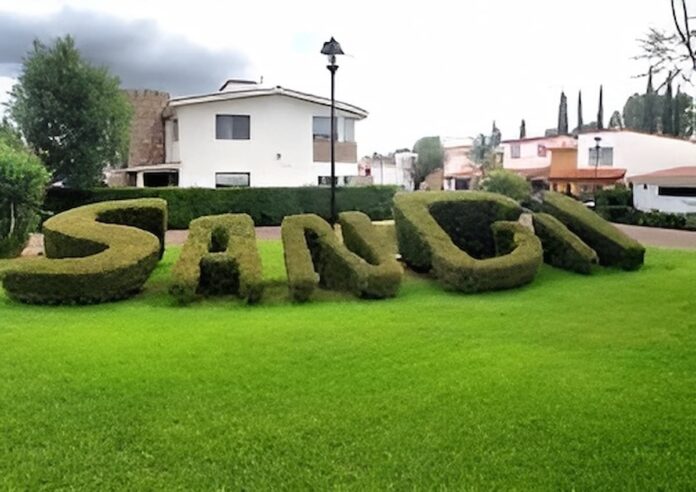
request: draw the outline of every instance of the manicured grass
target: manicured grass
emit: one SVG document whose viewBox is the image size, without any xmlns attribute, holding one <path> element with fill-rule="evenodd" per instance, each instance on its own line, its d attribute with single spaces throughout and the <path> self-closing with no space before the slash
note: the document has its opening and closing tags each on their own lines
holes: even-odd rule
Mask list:
<svg viewBox="0 0 696 492">
<path fill-rule="evenodd" d="M 70 488 L 96 490 L 191 489 L 195 490 L 452 488 L 461 489 L 696 489 L 696 253 L 649 249 L 645 269 L 631 273 L 603 270 L 588 278 L 545 267 L 535 283 L 521 290 L 470 296 L 447 293 L 426 278 L 409 276 L 396 300 L 360 301 L 338 295 L 301 306 L 284 301 L 282 253 L 278 242 L 262 242 L 264 267 L 275 283 L 269 303 L 248 308 L 227 299 L 216 299 L 177 309 L 167 294 L 168 271 L 178 251 L 171 248 L 142 295 L 127 302 L 85 307 L 35 307 L 14 304 L 0 295 L 0 489 Z"/>
</svg>

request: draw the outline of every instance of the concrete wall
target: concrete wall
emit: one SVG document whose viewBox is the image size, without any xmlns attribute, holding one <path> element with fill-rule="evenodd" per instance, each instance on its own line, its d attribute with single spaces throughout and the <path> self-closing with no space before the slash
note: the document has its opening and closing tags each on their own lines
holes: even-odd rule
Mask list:
<svg viewBox="0 0 696 492">
<path fill-rule="evenodd" d="M 584 134 L 580 135 L 578 141 L 578 168 L 594 167 L 595 163 L 589 161 L 590 148 L 594 148 L 595 144 L 594 138 L 598 135 L 602 139 L 600 143 L 601 147 L 613 147 L 613 167 L 627 169 L 626 177 L 645 174 L 659 170 L 682 166 L 696 165 L 696 146 L 690 141 L 626 131 L 604 131 Z"/>
<path fill-rule="evenodd" d="M 180 187 L 214 187 L 216 172 L 249 172 L 251 186 L 260 187 L 318 185 L 318 176 L 330 176 L 330 162 L 314 162 L 314 152 L 312 122 L 314 116 L 330 116 L 330 108 L 280 95 L 258 97 L 172 107 L 179 126 Z M 216 114 L 250 115 L 250 140 L 215 140 L 215 118 Z M 336 176 L 358 176 L 357 159 L 350 162 L 336 162 Z M 337 116 L 355 117 L 348 113 L 337 111 Z"/>
<path fill-rule="evenodd" d="M 130 90 L 124 91 L 133 108 L 130 136 L 130 144 L 128 158 L 128 167 L 158 164 L 163 163 L 165 158 L 164 131 L 162 113 L 167 105 L 169 98 L 169 94 L 165 92 L 149 90 Z"/>
<path fill-rule="evenodd" d="M 634 207 L 639 210 L 647 212 L 654 210 L 671 213 L 696 213 L 696 198 L 692 197 L 682 197 L 660 196 L 658 193 L 659 186 L 651 184 L 636 184 L 633 189 L 633 193 Z M 680 186 L 678 183 L 672 186 Z"/>
</svg>

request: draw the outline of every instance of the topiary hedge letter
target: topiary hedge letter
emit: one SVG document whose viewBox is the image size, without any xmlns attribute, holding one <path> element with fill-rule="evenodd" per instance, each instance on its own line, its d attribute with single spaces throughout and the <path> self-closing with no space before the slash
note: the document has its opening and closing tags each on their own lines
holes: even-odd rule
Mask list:
<svg viewBox="0 0 696 492">
<path fill-rule="evenodd" d="M 164 250 L 164 236 L 166 229 L 166 201 L 159 199 L 142 199 L 98 203 L 81 207 L 59 214 L 44 223 L 43 228 L 46 257 L 25 259 L 14 264 L 4 274 L 3 285 L 10 298 L 29 303 L 44 304 L 89 304 L 116 300 L 128 297 L 138 292 L 156 265 Z"/>
<path fill-rule="evenodd" d="M 540 238 L 543 246 L 545 262 L 553 266 L 583 274 L 590 274 L 592 266 L 598 263 L 598 254 L 573 233 L 564 225 L 553 216 L 545 213 L 537 213 L 532 216 L 536 235 Z"/>
<path fill-rule="evenodd" d="M 251 303 L 261 300 L 264 288 L 261 261 L 256 244 L 254 223 L 248 214 L 227 214 L 197 218 L 190 223 L 188 238 L 172 273 L 173 281 L 170 291 L 181 303 L 191 302 L 199 294 L 235 294 Z"/>
<path fill-rule="evenodd" d="M 555 217 L 598 254 L 600 264 L 604 266 L 614 266 L 627 270 L 635 270 L 643 266 L 645 250 L 642 245 L 622 232 L 578 201 L 559 193 L 551 192 L 544 192 L 543 197 L 542 209 Z"/>
<path fill-rule="evenodd" d="M 297 301 L 307 301 L 318 284 L 330 289 L 348 291 L 362 297 L 373 298 L 384 298 L 396 295 L 401 281 L 402 269 L 394 257 L 389 255 L 388 248 L 366 215 L 356 212 L 341 214 L 341 223 L 344 230 L 345 245 L 341 243 L 329 224 L 317 215 L 310 214 L 290 216 L 284 219 L 282 225 L 282 236 L 286 267 L 291 297 Z"/>
<path fill-rule="evenodd" d="M 397 194 L 394 201 L 394 214 L 399 249 L 404 260 L 413 268 L 419 271 L 433 271 L 435 275 L 447 288 L 469 293 L 517 287 L 533 281 L 542 262 L 543 253 L 540 241 L 531 230 L 516 222 L 523 211 L 513 200 L 497 194 L 481 192 L 430 192 L 424 193 Z"/>
</svg>

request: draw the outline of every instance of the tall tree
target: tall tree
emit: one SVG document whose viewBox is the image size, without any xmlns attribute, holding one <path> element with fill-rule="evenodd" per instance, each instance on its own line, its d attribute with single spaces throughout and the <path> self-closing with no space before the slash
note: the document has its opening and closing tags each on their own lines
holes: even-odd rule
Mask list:
<svg viewBox="0 0 696 492">
<path fill-rule="evenodd" d="M 525 119 L 522 119 L 521 121 L 519 133 L 519 138 L 522 139 L 526 138 L 526 123 Z"/>
<path fill-rule="evenodd" d="M 676 97 L 674 99 L 673 124 L 673 134 L 676 136 L 680 136 L 682 133 L 682 119 L 680 116 L 683 111 L 683 99 L 681 96 L 680 84 L 677 87 Z"/>
<path fill-rule="evenodd" d="M 582 96 L 582 92 L 580 90 L 578 93 L 578 110 L 577 108 L 578 113 L 577 122 L 578 120 L 577 126 L 578 130 L 582 129 L 584 125 L 583 118 Z"/>
<path fill-rule="evenodd" d="M 604 120 L 603 97 L 603 87 L 604 86 L 600 85 L 599 98 L 598 112 L 597 117 L 597 130 L 604 130 Z"/>
<path fill-rule="evenodd" d="M 417 158 L 414 166 L 412 170 L 413 180 L 417 190 L 419 186 L 430 173 L 438 169 L 442 169 L 444 164 L 444 150 L 441 142 L 440 137 L 423 137 L 416 142 L 414 146 L 413 152 L 417 154 Z"/>
<path fill-rule="evenodd" d="M 621 129 L 623 128 L 623 124 L 621 114 L 619 111 L 614 111 L 611 116 L 609 122 L 609 128 L 612 129 Z"/>
<path fill-rule="evenodd" d="M 119 87 L 119 80 L 108 73 L 107 69 L 93 66 L 81 58 L 72 37 L 58 38 L 50 47 L 34 40 L 32 49 L 24 59 L 22 73 L 10 94 L 9 113 L 29 145 L 42 159 L 55 180 L 62 180 L 66 185 L 78 188 L 88 188 L 100 182 L 104 168 L 108 165 L 122 164 L 127 152 L 131 107 Z"/>
<path fill-rule="evenodd" d="M 661 122 L 662 124 L 662 132 L 666 135 L 675 135 L 674 126 L 674 100 L 672 90 L 672 83 L 669 81 L 666 88 L 663 102 Z"/>
<path fill-rule="evenodd" d="M 502 138 L 502 136 L 501 132 L 497 126 L 495 121 L 493 121 L 491 133 L 490 138 L 490 143 L 491 147 L 495 148 L 499 146 L 501 142 Z"/>
<path fill-rule="evenodd" d="M 656 132 L 657 126 L 657 121 L 656 100 L 653 84 L 652 67 L 649 71 L 644 103 L 643 118 L 641 130 L 653 134 Z"/>
<path fill-rule="evenodd" d="M 561 93 L 559 106 L 558 119 L 558 123 L 557 130 L 559 135 L 568 135 L 568 119 L 567 98 L 563 91 Z"/>
</svg>

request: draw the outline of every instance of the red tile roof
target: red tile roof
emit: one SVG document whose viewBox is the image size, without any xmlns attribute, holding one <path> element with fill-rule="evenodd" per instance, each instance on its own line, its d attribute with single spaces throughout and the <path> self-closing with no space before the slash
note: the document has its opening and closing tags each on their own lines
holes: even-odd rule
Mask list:
<svg viewBox="0 0 696 492">
<path fill-rule="evenodd" d="M 531 168 L 507 169 L 508 170 L 514 172 L 519 175 L 524 177 L 528 179 L 539 178 L 548 178 L 550 173 L 550 166 L 543 167 Z"/>
<path fill-rule="evenodd" d="M 626 169 L 613 168 L 611 169 L 578 168 L 565 171 L 556 172 L 551 174 L 550 179 L 555 180 L 581 181 L 604 180 L 613 180 L 617 181 L 623 179 L 626 173 Z"/>
<path fill-rule="evenodd" d="M 696 177 L 696 166 L 684 166 L 680 167 L 676 167 L 657 171 L 637 176 L 630 177 L 631 180 L 635 180 L 643 178 L 670 177 L 689 178 Z"/>
</svg>

